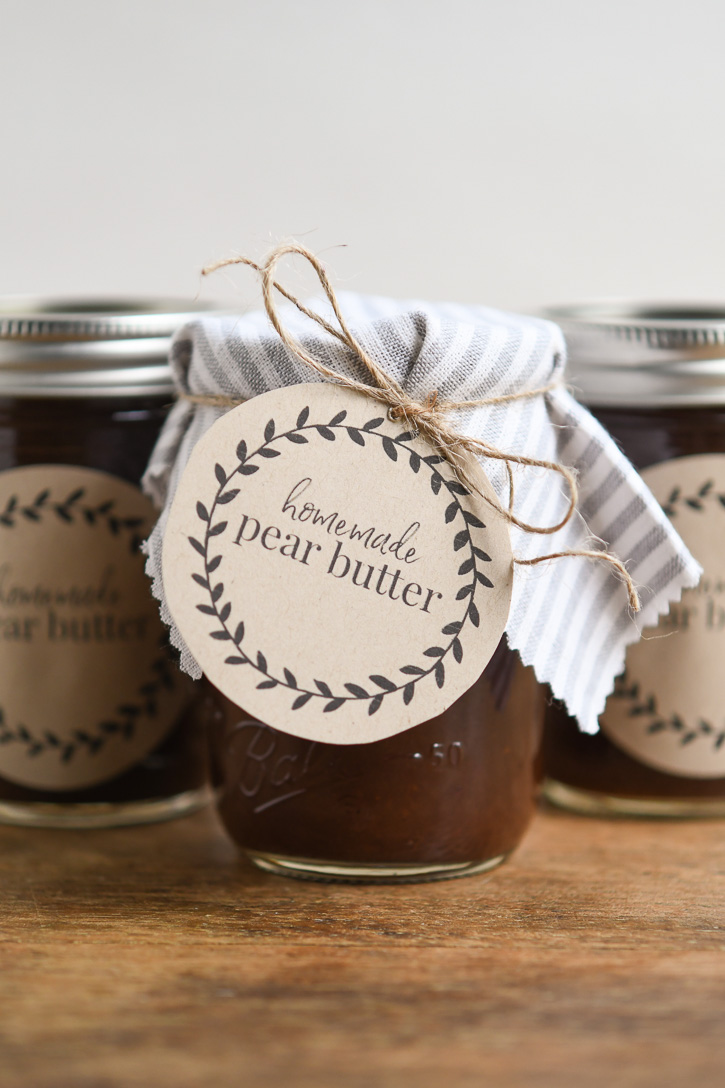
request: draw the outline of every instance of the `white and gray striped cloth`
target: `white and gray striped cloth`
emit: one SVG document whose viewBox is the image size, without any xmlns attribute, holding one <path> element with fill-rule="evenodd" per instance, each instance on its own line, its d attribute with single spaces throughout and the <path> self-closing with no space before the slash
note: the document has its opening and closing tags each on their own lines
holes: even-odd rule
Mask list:
<svg viewBox="0 0 725 1088">
<path fill-rule="evenodd" d="M 463 433 L 479 436 L 504 451 L 566 464 L 578 472 L 579 514 L 554 536 L 533 535 L 512 527 L 513 555 L 528 559 L 555 551 L 605 545 L 623 560 L 640 591 L 643 609 L 636 617 L 629 611 L 626 589 L 608 563 L 569 557 L 530 567 L 516 566 L 512 604 L 506 629 L 509 643 L 566 704 L 585 731 L 593 732 L 616 675 L 623 670 L 625 649 L 678 598 L 683 588 L 696 585 L 701 571 L 638 475 L 598 423 L 562 386 L 543 396 L 458 412 L 457 424 Z M 549 322 L 479 307 L 408 302 L 340 293 L 341 308 L 361 345 L 417 400 L 433 390 L 452 400 L 477 399 L 542 387 L 563 374 L 565 351 L 561 330 Z M 175 335 L 170 358 L 179 393 L 228 395 L 246 399 L 276 387 L 323 380 L 286 349 L 262 312 L 238 317 L 204 315 L 190 322 Z M 174 625 L 165 601 L 161 565 L 161 544 L 169 507 L 192 448 L 224 410 L 178 400 L 155 447 L 144 481 L 145 489 L 163 511 L 148 543 L 147 569 L 184 669 L 197 678 L 201 671 Z M 516 467 L 516 513 L 521 520 L 543 526 L 559 522 L 568 500 L 560 477 L 546 470 Z M 354 356 L 336 340 L 291 308 L 283 310 L 284 323 L 304 344 L 308 352 L 345 375 L 367 380 Z M 491 459 L 482 463 L 502 502 L 509 501 L 504 464 Z"/>
</svg>

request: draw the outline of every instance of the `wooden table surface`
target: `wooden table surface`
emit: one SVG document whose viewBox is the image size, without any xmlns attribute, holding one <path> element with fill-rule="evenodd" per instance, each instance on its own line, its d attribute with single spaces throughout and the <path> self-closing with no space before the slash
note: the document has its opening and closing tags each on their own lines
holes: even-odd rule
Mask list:
<svg viewBox="0 0 725 1088">
<path fill-rule="evenodd" d="M 0 1085 L 4 1088 L 186 1088 L 307 1086 L 453 1088 L 462 1084 L 510 1088 L 725 1085 L 725 823 L 713 821 L 675 823 L 603 821 L 542 811 L 512 861 L 490 876 L 393 888 L 305 883 L 260 874 L 238 855 L 209 812 L 153 827 L 84 833 L 1 828 Z"/>
</svg>

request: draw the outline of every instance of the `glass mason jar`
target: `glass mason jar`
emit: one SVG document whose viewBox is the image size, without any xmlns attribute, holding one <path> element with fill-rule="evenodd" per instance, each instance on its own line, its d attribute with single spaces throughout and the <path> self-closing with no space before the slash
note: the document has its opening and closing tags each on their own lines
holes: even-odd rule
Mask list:
<svg viewBox="0 0 725 1088">
<path fill-rule="evenodd" d="M 656 628 L 645 630 L 643 640 L 629 649 L 625 669 L 601 716 L 599 734 L 588 736 L 555 704 L 547 715 L 544 750 L 546 795 L 555 804 L 581 812 L 670 816 L 725 815 L 725 455 L 725 309 L 715 306 L 614 305 L 572 307 L 549 314 L 563 326 L 569 345 L 571 381 L 585 403 L 609 431 L 639 471 L 704 571 L 699 587 L 686 591 Z"/>
<path fill-rule="evenodd" d="M 227 831 L 259 867 L 279 874 L 314 879 L 392 883 L 440 879 L 483 872 L 500 864 L 519 843 L 533 814 L 539 778 L 543 700 L 535 678 L 503 640 L 477 682 L 442 715 L 389 738 L 367 744 L 337 745 L 299 739 L 266 726 L 218 694 L 211 734 L 212 779 L 216 787 L 220 814 Z"/>
<path fill-rule="evenodd" d="M 169 301 L 65 301 L 10 298 L 0 301 L 0 721 L 0 822 L 28 825 L 94 827 L 161 819 L 191 811 L 206 800 L 204 755 L 198 729 L 199 689 L 177 671 L 145 572 L 141 544 L 157 515 L 138 485 L 169 406 L 173 388 L 166 358 L 170 335 L 196 307 Z"/>
</svg>

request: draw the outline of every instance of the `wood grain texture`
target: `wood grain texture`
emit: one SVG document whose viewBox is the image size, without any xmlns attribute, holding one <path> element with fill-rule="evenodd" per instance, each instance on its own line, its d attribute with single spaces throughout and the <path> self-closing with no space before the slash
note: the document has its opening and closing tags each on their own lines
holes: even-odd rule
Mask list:
<svg viewBox="0 0 725 1088">
<path fill-rule="evenodd" d="M 299 883 L 258 873 L 237 854 L 209 812 L 155 827 L 85 833 L 0 828 L 0 1010 L 0 1085 L 7 1088 L 185 1088 L 194 1086 L 391 1088 L 490 1085 L 496 1088 L 718 1086 L 725 1084 L 725 824 L 714 821 L 676 823 L 601 821 L 542 811 L 514 859 L 490 877 L 394 888 Z"/>
</svg>

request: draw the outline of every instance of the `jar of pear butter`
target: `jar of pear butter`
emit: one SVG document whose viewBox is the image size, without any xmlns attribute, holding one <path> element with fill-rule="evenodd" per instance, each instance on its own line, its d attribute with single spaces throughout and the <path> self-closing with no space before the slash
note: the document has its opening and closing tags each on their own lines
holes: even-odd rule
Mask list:
<svg viewBox="0 0 725 1088">
<path fill-rule="evenodd" d="M 350 294 L 336 317 L 342 332 L 302 304 L 299 328 L 292 311 L 277 312 L 269 289 L 275 260 L 293 252 L 314 264 L 333 308 L 335 294 L 315 255 L 294 243 L 275 250 L 262 270 L 266 312 L 191 320 L 175 337 L 171 363 L 180 399 L 151 457 L 144 482 L 164 510 L 148 540 L 148 567 L 183 667 L 211 686 L 210 770 L 221 820 L 229 835 L 257 866 L 273 873 L 310 879 L 395 883 L 463 876 L 492 870 L 515 850 L 533 816 L 542 773 L 543 680 L 553 684 L 587 728 L 596 726 L 597 692 L 610 691 L 625 638 L 621 633 L 637 594 L 611 574 L 628 560 L 638 581 L 651 559 L 653 533 L 663 532 L 651 565 L 663 575 L 651 614 L 697 577 L 697 566 L 625 459 L 563 385 L 563 337 L 554 323 L 481 309 L 413 307 Z M 586 531 L 600 536 L 607 522 L 583 507 L 603 476 L 613 481 L 614 505 L 621 513 L 641 498 L 642 509 L 628 537 L 611 534 L 611 555 L 592 552 Z M 595 630 L 588 619 L 597 609 L 605 616 Z"/>
<path fill-rule="evenodd" d="M 27 825 L 100 826 L 164 818 L 194 809 L 205 798 L 204 765 L 197 725 L 198 687 L 177 670 L 144 570 L 141 545 L 156 517 L 152 504 L 139 490 L 139 481 L 174 394 L 167 359 L 170 335 L 195 306 L 164 300 L 38 300 L 11 298 L 0 301 L 0 734 L 0 821 Z"/>
<path fill-rule="evenodd" d="M 628 650 L 625 667 L 600 719 L 600 731 L 592 736 L 581 733 L 574 721 L 555 705 L 549 709 L 545 734 L 546 791 L 550 801 L 583 812 L 673 816 L 725 814 L 725 469 L 725 308 L 716 306 L 614 305 L 563 308 L 549 314 L 563 326 L 569 349 L 571 382 L 579 396 L 607 429 L 639 471 L 704 572 L 698 587 L 686 590 L 656 628 L 645 629 L 643 640 Z"/>
</svg>

